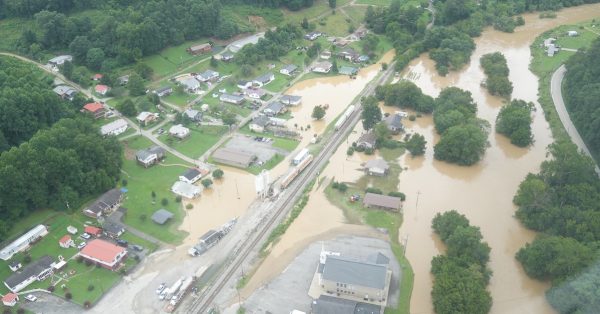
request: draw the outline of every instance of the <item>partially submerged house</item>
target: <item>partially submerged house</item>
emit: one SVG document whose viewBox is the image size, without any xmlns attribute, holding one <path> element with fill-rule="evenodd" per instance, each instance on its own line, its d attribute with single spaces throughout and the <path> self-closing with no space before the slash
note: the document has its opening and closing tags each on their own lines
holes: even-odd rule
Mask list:
<svg viewBox="0 0 600 314">
<path fill-rule="evenodd" d="M 376 176 L 384 176 L 388 174 L 390 166 L 389 165 L 384 159 L 378 158 L 366 162 L 364 168 L 365 168 L 365 172 L 369 175 Z"/>
<path fill-rule="evenodd" d="M 166 157 L 166 149 L 156 145 L 149 148 L 143 149 L 136 152 L 136 159 L 138 163 L 146 168 L 158 163 Z"/>
<path fill-rule="evenodd" d="M 394 114 L 390 114 L 388 117 L 384 118 L 384 122 L 389 130 L 393 133 L 396 134 L 402 132 L 404 129 L 403 125 L 401 121 L 403 116 L 400 114 L 396 113 Z"/>
<path fill-rule="evenodd" d="M 102 195 L 91 204 L 82 211 L 87 216 L 93 218 L 98 218 L 102 216 L 107 215 L 118 208 L 121 204 L 124 195 L 119 188 L 113 188 Z"/>
<path fill-rule="evenodd" d="M 367 132 L 362 134 L 359 138 L 356 143 L 358 147 L 360 147 L 364 149 L 375 149 L 376 145 L 376 142 L 377 138 L 374 132 Z"/>
<path fill-rule="evenodd" d="M 328 73 L 330 72 L 332 67 L 332 63 L 328 61 L 323 61 L 315 64 L 312 68 L 312 72 L 319 73 Z"/>
<path fill-rule="evenodd" d="M 171 191 L 177 195 L 190 199 L 193 199 L 199 196 L 202 191 L 203 190 L 199 187 L 189 183 L 181 181 L 176 181 L 171 188 Z"/>
<path fill-rule="evenodd" d="M 339 70 L 339 74 L 351 76 L 355 76 L 358 72 L 358 70 L 356 67 L 346 66 L 342 66 Z"/>
<path fill-rule="evenodd" d="M 87 243 L 87 245 L 77 254 L 81 257 L 92 262 L 97 265 L 113 271 L 119 269 L 127 255 L 127 250 L 124 248 L 107 241 L 99 239 L 93 239 Z"/>
<path fill-rule="evenodd" d="M 47 278 L 53 273 L 55 264 L 51 256 L 45 255 L 26 266 L 19 272 L 13 274 L 5 279 L 4 283 L 7 288 L 14 293 L 16 293 L 25 288 L 32 283 L 36 281 L 41 281 Z"/>
<path fill-rule="evenodd" d="M 214 161 L 219 163 L 236 167 L 245 168 L 249 167 L 257 158 L 253 153 L 242 151 L 238 149 L 232 148 L 219 148 L 213 153 L 212 157 Z"/>
<path fill-rule="evenodd" d="M 109 123 L 102 126 L 100 131 L 101 135 L 106 136 L 112 135 L 116 136 L 121 134 L 125 132 L 126 131 L 128 127 L 128 123 L 123 119 L 118 119 L 114 121 Z"/>
<path fill-rule="evenodd" d="M 37 241 L 48 234 L 48 228 L 44 225 L 40 224 L 31 229 L 9 244 L 0 250 L 0 259 L 7 261 L 15 254 L 25 250 L 31 246 L 31 244 Z"/>
<path fill-rule="evenodd" d="M 401 209 L 402 202 L 400 198 L 391 196 L 383 195 L 372 193 L 366 193 L 366 194 L 363 200 L 363 205 L 370 208 L 376 208 L 394 211 L 399 211 L 400 207 Z"/>
</svg>

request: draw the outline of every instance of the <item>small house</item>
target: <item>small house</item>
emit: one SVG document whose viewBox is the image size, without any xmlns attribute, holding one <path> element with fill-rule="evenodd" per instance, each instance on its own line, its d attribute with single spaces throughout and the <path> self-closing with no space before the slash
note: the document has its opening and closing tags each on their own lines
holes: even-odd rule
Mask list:
<svg viewBox="0 0 600 314">
<path fill-rule="evenodd" d="M 91 80 L 96 81 L 100 81 L 103 77 L 103 75 L 99 73 L 95 74 L 91 77 Z"/>
<path fill-rule="evenodd" d="M 49 60 L 48 62 L 50 65 L 57 66 L 63 65 L 66 62 L 71 62 L 73 61 L 73 57 L 70 55 L 60 55 Z"/>
<path fill-rule="evenodd" d="M 13 260 L 13 261 L 9 263 L 9 267 L 11 271 L 15 272 L 22 268 L 22 266 L 21 262 L 17 261 L 18 260 Z"/>
<path fill-rule="evenodd" d="M 321 52 L 320 57 L 322 59 L 327 60 L 331 58 L 332 54 L 330 50 L 323 50 L 325 51 Z"/>
<path fill-rule="evenodd" d="M 53 90 L 57 95 L 63 99 L 72 100 L 73 100 L 74 96 L 77 92 L 75 89 L 70 86 L 66 85 L 58 85 L 60 86 L 56 86 Z"/>
<path fill-rule="evenodd" d="M 267 93 L 264 89 L 258 88 L 248 88 L 248 89 L 241 90 L 243 94 L 250 98 L 257 99 L 262 99 Z"/>
<path fill-rule="evenodd" d="M 196 79 L 200 81 L 200 82 L 204 82 L 213 81 L 219 78 L 220 75 L 219 72 L 214 71 L 209 69 L 197 75 L 196 74 Z"/>
<path fill-rule="evenodd" d="M 194 109 L 188 109 L 184 111 L 184 115 L 194 122 L 198 122 L 202 121 L 203 114 L 199 111 Z"/>
<path fill-rule="evenodd" d="M 355 59 L 356 62 L 363 63 L 368 62 L 370 59 L 371 58 L 367 55 L 360 55 L 359 57 Z"/>
<path fill-rule="evenodd" d="M 59 246 L 65 248 L 73 247 L 75 245 L 70 235 L 65 235 L 59 239 Z"/>
<path fill-rule="evenodd" d="M 348 61 L 352 61 L 356 60 L 359 56 L 359 55 L 354 49 L 350 48 L 346 48 L 344 49 L 338 53 L 338 57 L 339 57 Z"/>
<path fill-rule="evenodd" d="M 94 226 L 85 226 L 84 228 L 84 232 L 94 237 L 100 237 L 102 234 L 102 229 L 98 227 Z"/>
<path fill-rule="evenodd" d="M 364 149 L 374 149 L 376 146 L 376 142 L 377 138 L 374 132 L 366 132 L 360 136 L 356 143 L 358 147 L 360 147 Z"/>
<path fill-rule="evenodd" d="M 119 119 L 102 126 L 100 131 L 101 135 L 106 136 L 114 135 L 115 136 L 119 135 L 123 133 L 127 130 L 128 126 L 127 122 L 123 119 Z"/>
<path fill-rule="evenodd" d="M 12 307 L 16 305 L 17 301 L 19 301 L 19 296 L 15 293 L 11 293 L 13 292 L 5 294 L 2 298 L 2 301 L 3 305 L 10 307 Z"/>
<path fill-rule="evenodd" d="M 193 55 L 208 53 L 212 51 L 212 47 L 210 43 L 205 43 L 201 44 L 192 46 L 187 49 L 187 52 Z"/>
<path fill-rule="evenodd" d="M 151 218 L 154 222 L 160 225 L 163 225 L 175 215 L 171 212 L 170 212 L 165 209 L 160 209 L 155 212 L 154 213 Z"/>
<path fill-rule="evenodd" d="M 371 208 L 376 208 L 395 211 L 398 211 L 401 207 L 402 202 L 400 198 L 391 196 L 383 195 L 372 193 L 366 193 L 365 198 L 364 196 L 363 202 L 364 206 Z"/>
<path fill-rule="evenodd" d="M 41 224 L 31 229 L 21 236 L 0 250 L 0 258 L 6 261 L 10 259 L 13 255 L 17 253 L 25 250 L 30 247 L 30 245 L 48 234 L 48 228 L 44 225 Z"/>
<path fill-rule="evenodd" d="M 181 139 L 185 138 L 190 135 L 190 130 L 182 125 L 182 124 L 172 126 L 169 130 L 169 133 L 170 135 L 175 137 Z"/>
<path fill-rule="evenodd" d="M 159 114 L 145 111 L 142 112 L 141 112 L 137 115 L 136 119 L 142 126 L 146 126 L 155 121 L 159 118 Z"/>
<path fill-rule="evenodd" d="M 200 83 L 197 79 L 193 77 L 190 77 L 185 79 L 180 82 L 186 92 L 193 93 L 197 92 L 200 88 Z"/>
<path fill-rule="evenodd" d="M 567 35 L 570 37 L 575 37 L 579 36 L 579 33 L 577 31 L 571 30 L 567 32 Z"/>
<path fill-rule="evenodd" d="M 118 83 L 122 86 L 128 84 L 130 75 L 124 75 L 122 76 L 117 78 Z"/>
<path fill-rule="evenodd" d="M 315 64 L 312 68 L 312 72 L 319 73 L 329 73 L 332 67 L 332 63 L 328 61 L 322 61 L 324 62 L 319 62 Z"/>
<path fill-rule="evenodd" d="M 339 74 L 351 76 L 355 76 L 358 72 L 358 70 L 356 67 L 346 66 L 342 66 L 339 70 Z"/>
<path fill-rule="evenodd" d="M 275 77 L 273 73 L 267 73 L 258 77 L 253 80 L 253 85 L 258 86 L 256 87 L 261 87 L 271 82 L 275 79 Z"/>
<path fill-rule="evenodd" d="M 559 49 L 555 44 L 550 44 L 547 48 L 547 55 L 548 57 L 552 57 L 557 53 L 560 51 L 560 47 Z"/>
<path fill-rule="evenodd" d="M 189 183 L 181 181 L 178 181 L 173 184 L 171 191 L 177 195 L 190 199 L 193 199 L 199 196 L 202 191 L 203 190 L 199 187 Z"/>
<path fill-rule="evenodd" d="M 118 270 L 121 266 L 123 261 L 127 255 L 127 250 L 124 248 L 107 241 L 99 239 L 95 239 L 88 242 L 87 245 L 77 254 L 86 260 L 93 262 L 95 264 L 110 270 Z"/>
<path fill-rule="evenodd" d="M 110 89 L 107 85 L 99 84 L 95 86 L 95 92 L 98 94 L 103 96 L 107 94 Z"/>
<path fill-rule="evenodd" d="M 192 184 L 193 184 L 202 178 L 203 174 L 202 172 L 195 168 L 188 168 L 184 173 L 179 176 L 179 180 L 185 182 Z"/>
<path fill-rule="evenodd" d="M 77 234 L 78 230 L 77 228 L 71 225 L 69 225 L 66 229 L 69 234 L 73 235 Z"/>
<path fill-rule="evenodd" d="M 548 38 L 544 40 L 543 45 L 543 46 L 547 48 L 549 46 L 555 44 L 556 40 L 556 38 Z"/>
<path fill-rule="evenodd" d="M 377 176 L 384 176 L 388 174 L 390 168 L 388 164 L 384 159 L 378 158 L 369 161 L 365 163 L 365 171 L 368 175 Z"/>
<path fill-rule="evenodd" d="M 318 38 L 322 35 L 322 33 L 317 31 L 315 31 L 305 34 L 304 38 L 307 40 L 312 41 L 316 40 Z"/>
<path fill-rule="evenodd" d="M 124 227 L 120 224 L 116 222 L 111 221 L 107 219 L 103 224 L 102 227 L 103 234 L 108 237 L 115 239 L 119 238 L 125 231 Z"/>
<path fill-rule="evenodd" d="M 235 148 L 220 148 L 213 153 L 212 157 L 215 162 L 236 167 L 242 168 L 246 168 L 252 164 L 257 158 L 253 153 L 246 152 Z"/>
<path fill-rule="evenodd" d="M 278 101 L 274 101 L 268 104 L 268 106 L 262 111 L 268 116 L 275 116 L 283 113 L 287 110 L 285 106 L 285 105 Z"/>
<path fill-rule="evenodd" d="M 296 72 L 298 68 L 296 65 L 292 64 L 289 64 L 280 69 L 280 73 L 284 75 L 291 76 Z"/>
<path fill-rule="evenodd" d="M 231 51 L 227 50 L 225 52 L 221 53 L 221 60 L 224 62 L 228 62 L 234 59 L 234 55 Z"/>
<path fill-rule="evenodd" d="M 42 281 L 49 277 L 53 272 L 54 261 L 50 256 L 46 255 L 39 259 L 30 263 L 30 264 L 26 266 L 19 272 L 13 274 L 5 279 L 4 283 L 7 288 L 14 293 L 16 293 L 25 288 L 32 283 L 36 281 Z"/>
<path fill-rule="evenodd" d="M 245 80 L 241 80 L 237 82 L 237 87 L 240 89 L 246 89 L 251 87 L 252 85 L 252 81 Z"/>
<path fill-rule="evenodd" d="M 384 118 L 384 123 L 385 123 L 387 127 L 392 133 L 397 134 L 403 131 L 404 129 L 403 125 L 401 121 L 402 119 L 402 115 L 398 113 L 396 113 L 388 116 L 389 117 Z"/>
<path fill-rule="evenodd" d="M 105 193 L 97 199 L 89 206 L 84 209 L 83 212 L 86 216 L 93 218 L 98 218 L 104 215 L 106 215 L 117 209 L 120 205 L 123 199 L 123 194 L 119 188 L 113 188 Z"/>
<path fill-rule="evenodd" d="M 222 94 L 221 94 L 219 99 L 223 102 L 230 103 L 238 105 L 244 102 L 244 97 L 242 96 L 235 95 L 224 93 Z"/>
<path fill-rule="evenodd" d="M 173 91 L 172 87 L 168 86 L 164 87 L 163 87 L 156 90 L 153 92 L 156 94 L 160 97 L 162 97 L 170 95 Z"/>
<path fill-rule="evenodd" d="M 96 102 L 92 102 L 94 103 L 89 103 L 83 106 L 81 112 L 91 114 L 96 120 L 105 116 L 106 111 L 102 103 Z"/>
<path fill-rule="evenodd" d="M 166 150 L 159 146 L 152 146 L 152 147 L 137 151 L 136 154 L 136 159 L 138 163 L 146 168 L 160 162 L 162 160 L 166 157 Z"/>
<path fill-rule="evenodd" d="M 286 105 L 292 106 L 296 106 L 300 104 L 301 102 L 302 97 L 300 96 L 288 95 L 284 95 L 278 100 L 282 103 Z"/>
<path fill-rule="evenodd" d="M 269 119 L 267 116 L 261 115 L 253 119 L 249 124 L 249 129 L 254 132 L 261 133 L 263 133 L 268 125 L 269 125 Z"/>
</svg>

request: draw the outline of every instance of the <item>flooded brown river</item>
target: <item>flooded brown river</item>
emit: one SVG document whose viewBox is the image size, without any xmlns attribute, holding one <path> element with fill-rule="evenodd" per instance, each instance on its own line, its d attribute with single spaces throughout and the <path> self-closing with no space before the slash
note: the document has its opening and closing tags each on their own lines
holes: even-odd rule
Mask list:
<svg viewBox="0 0 600 314">
<path fill-rule="evenodd" d="M 500 51 L 506 56 L 514 88 L 513 97 L 537 103 L 532 126 L 536 142 L 529 149 L 512 146 L 507 139 L 492 132 L 489 137 L 490 146 L 481 162 L 471 167 L 460 167 L 433 160 L 433 145 L 439 140 L 430 117 L 422 117 L 413 122 L 406 122 L 408 131 L 422 133 L 428 142 L 426 155 L 419 158 L 401 157 L 400 162 L 405 171 L 401 173 L 399 189 L 407 195 L 404 211 L 404 222 L 400 230 L 400 241 L 407 237 L 407 256 L 415 272 L 415 278 L 411 301 L 411 313 L 433 313 L 430 294 L 431 289 L 430 262 L 432 257 L 443 252 L 443 247 L 431 230 L 431 221 L 436 213 L 454 209 L 466 215 L 472 224 L 480 227 L 484 238 L 492 248 L 490 264 L 493 274 L 489 287 L 493 300 L 492 313 L 554 313 L 543 297 L 548 284 L 530 280 L 514 258 L 515 251 L 534 238 L 535 234 L 523 228 L 513 216 L 515 208 L 511 201 L 519 184 L 528 172 L 535 172 L 546 156 L 545 148 L 552 142 L 550 130 L 537 101 L 538 80 L 528 69 L 530 58 L 529 46 L 539 34 L 556 26 L 600 17 L 600 3 L 561 10 L 556 19 L 539 19 L 537 14 L 525 15 L 526 25 L 518 28 L 512 35 L 488 29 L 476 41 L 477 46 L 470 63 L 460 71 L 441 77 L 436 74 L 433 62 L 425 55 L 413 61 L 402 74 L 404 78 L 412 80 L 428 94 L 436 96 L 443 87 L 456 86 L 471 92 L 478 106 L 478 116 L 493 125 L 502 103 L 500 99 L 490 96 L 479 86 L 484 77 L 478 59 L 485 53 Z M 296 255 L 310 242 L 341 233 L 368 233 L 365 227 L 346 225 L 342 212 L 326 200 L 322 186 L 314 189 L 305 209 L 272 250 L 243 291 L 246 296 L 279 274 Z M 356 169 L 366 156 L 357 154 L 347 159 L 345 152 L 349 144 L 358 137 L 361 130 L 360 124 L 346 143 L 342 143 L 321 176 L 343 181 L 355 181 L 363 174 Z M 317 103 L 334 103 L 341 95 L 334 89 L 324 89 L 314 98 Z M 300 83 L 290 90 L 300 94 L 307 85 L 320 86 L 320 79 Z M 302 95 L 307 98 L 312 94 L 307 91 Z"/>
</svg>

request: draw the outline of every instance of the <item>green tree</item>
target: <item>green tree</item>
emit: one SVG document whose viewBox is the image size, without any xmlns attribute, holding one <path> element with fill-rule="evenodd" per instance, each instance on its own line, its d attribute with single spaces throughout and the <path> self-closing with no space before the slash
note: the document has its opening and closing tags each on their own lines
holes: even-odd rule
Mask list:
<svg viewBox="0 0 600 314">
<path fill-rule="evenodd" d="M 531 109 L 534 105 L 532 103 L 528 103 L 522 100 L 513 100 L 511 103 L 502 107 L 496 119 L 496 131 L 501 134 L 508 136 L 511 140 L 511 143 L 518 146 L 523 147 L 530 145 L 533 141 L 533 137 L 531 129 L 532 118 L 531 115 Z"/>
<path fill-rule="evenodd" d="M 459 227 L 469 227 L 469 222 L 465 215 L 459 213 L 455 210 L 451 210 L 441 213 L 437 213 L 432 221 L 432 228 L 440 237 L 443 242 L 446 242 L 448 239 L 455 231 Z"/>
<path fill-rule="evenodd" d="M 336 0 L 328 0 L 329 6 L 330 8 L 335 9 L 336 7 Z"/>
<path fill-rule="evenodd" d="M 372 96 L 368 96 L 361 101 L 363 109 L 361 116 L 363 128 L 366 130 L 372 129 L 377 123 L 381 121 L 382 117 L 381 109 L 379 108 L 378 103 L 376 98 Z"/>
<path fill-rule="evenodd" d="M 223 114 L 221 118 L 224 124 L 228 126 L 231 126 L 237 123 L 237 121 L 236 114 L 228 111 Z"/>
<path fill-rule="evenodd" d="M 72 54 L 75 60 L 79 63 L 85 63 L 88 52 L 92 47 L 92 43 L 89 40 L 87 36 L 77 36 L 69 45 L 69 50 Z"/>
<path fill-rule="evenodd" d="M 373 131 L 376 136 L 377 140 L 379 143 L 383 143 L 390 137 L 391 133 L 386 123 L 382 121 L 380 122 L 379 122 L 373 127 Z"/>
<path fill-rule="evenodd" d="M 465 166 L 473 165 L 481 159 L 485 152 L 487 141 L 487 134 L 481 127 L 475 124 L 469 124 L 454 126 L 448 129 L 441 138 L 434 148 L 434 156 L 436 159 Z"/>
<path fill-rule="evenodd" d="M 86 58 L 86 62 L 87 66 L 94 70 L 99 70 L 102 64 L 106 57 L 104 51 L 100 48 L 92 48 L 87 51 Z"/>
<path fill-rule="evenodd" d="M 143 62 L 137 62 L 134 67 L 134 71 L 141 77 L 146 80 L 151 79 L 154 71 L 150 66 Z"/>
<path fill-rule="evenodd" d="M 139 74 L 135 73 L 132 73 L 129 78 L 129 81 L 127 87 L 129 89 L 130 95 L 135 96 L 140 96 L 145 94 L 146 92 L 146 88 L 144 82 L 142 78 Z"/>
<path fill-rule="evenodd" d="M 410 153 L 413 156 L 419 156 L 425 154 L 426 144 L 427 143 L 424 136 L 420 134 L 416 133 L 409 138 L 409 139 L 406 143 L 406 148 Z"/>
<path fill-rule="evenodd" d="M 219 169 L 217 169 L 213 171 L 212 175 L 214 179 L 220 179 L 222 178 L 224 174 L 223 170 Z"/>
<path fill-rule="evenodd" d="M 203 179 L 201 182 L 201 183 L 204 187 L 205 188 L 209 188 L 213 183 L 213 181 L 211 179 L 207 178 L 208 179 Z"/>
<path fill-rule="evenodd" d="M 118 109 L 124 115 L 128 117 L 133 117 L 137 115 L 137 110 L 135 105 L 131 99 L 128 99 L 121 103 Z"/>
<path fill-rule="evenodd" d="M 301 27 L 306 30 L 309 29 L 309 23 L 307 18 L 305 17 L 304 17 L 301 23 Z"/>
<path fill-rule="evenodd" d="M 212 56 L 210 60 L 210 65 L 211 67 L 216 68 L 218 67 L 218 63 L 214 56 Z"/>
<path fill-rule="evenodd" d="M 318 105 L 314 107 L 313 110 L 311 117 L 316 120 L 320 120 L 325 116 L 326 112 L 324 108 L 321 107 L 323 106 Z"/>
<path fill-rule="evenodd" d="M 334 59 L 332 63 L 332 67 L 331 69 L 332 73 L 336 74 L 339 73 L 339 67 L 338 69 L 337 59 Z"/>
</svg>

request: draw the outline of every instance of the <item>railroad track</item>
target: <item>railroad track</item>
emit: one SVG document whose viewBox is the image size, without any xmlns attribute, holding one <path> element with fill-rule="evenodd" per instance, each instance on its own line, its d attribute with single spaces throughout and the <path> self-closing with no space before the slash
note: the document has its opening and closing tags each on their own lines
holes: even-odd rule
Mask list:
<svg viewBox="0 0 600 314">
<path fill-rule="evenodd" d="M 393 62 L 386 71 L 376 80 L 372 82 L 360 93 L 355 102 L 357 108 L 351 115 L 347 121 L 340 130 L 335 131 L 329 141 L 315 159 L 297 178 L 284 193 L 287 194 L 283 201 L 264 227 L 260 229 L 254 237 L 250 237 L 242 244 L 240 252 L 234 259 L 233 262 L 225 266 L 224 273 L 219 274 L 215 284 L 207 289 L 205 293 L 195 300 L 186 309 L 185 313 L 205 313 L 211 306 L 219 293 L 236 273 L 239 268 L 245 260 L 256 247 L 272 229 L 274 225 L 283 219 L 291 207 L 301 195 L 302 191 L 305 187 L 318 173 L 322 167 L 341 143 L 350 133 L 360 118 L 362 110 L 360 106 L 360 98 L 367 96 L 374 92 L 376 86 L 387 80 L 393 71 Z"/>
</svg>

